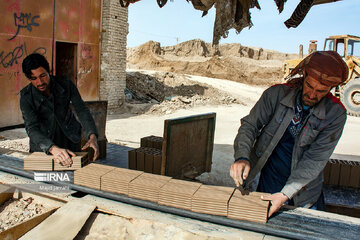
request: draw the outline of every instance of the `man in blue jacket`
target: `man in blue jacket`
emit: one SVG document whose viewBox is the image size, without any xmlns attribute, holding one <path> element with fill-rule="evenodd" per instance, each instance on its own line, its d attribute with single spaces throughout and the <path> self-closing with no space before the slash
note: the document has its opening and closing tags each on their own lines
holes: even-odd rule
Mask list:
<svg viewBox="0 0 360 240">
<path fill-rule="evenodd" d="M 41 151 L 52 154 L 57 162 L 64 166 L 71 166 L 72 163 L 71 156 L 75 156 L 75 151 L 81 151 L 80 141 L 82 127 L 89 139 L 83 147 L 83 150 L 89 147 L 94 148 L 94 156 L 93 160 L 95 161 L 99 154 L 97 140 L 97 130 L 93 119 L 88 108 L 83 101 L 76 87 L 71 80 L 61 77 L 53 76 L 49 74 L 49 64 L 45 57 L 39 54 L 31 54 L 24 59 L 22 65 L 23 72 L 30 82 L 27 86 L 22 89 L 20 93 L 20 106 L 25 125 L 26 131 L 30 139 L 30 152 L 34 152 Z M 81 123 L 81 125 L 76 119 L 69 105 L 72 104 Z"/>
<path fill-rule="evenodd" d="M 285 84 L 276 85 L 269 88 L 265 91 L 248 115 L 241 119 L 241 126 L 234 141 L 235 161 L 230 168 L 230 174 L 237 186 L 242 185 L 245 179 L 247 188 L 253 183 L 256 176 L 260 173 L 259 183 L 256 189 L 260 192 L 272 193 L 269 197 L 262 198 L 271 201 L 269 216 L 278 211 L 283 204 L 323 210 L 324 206 L 322 194 L 323 170 L 341 136 L 346 119 L 346 111 L 341 102 L 329 92 L 332 88 L 344 82 L 348 75 L 348 66 L 336 52 L 328 51 L 320 51 L 310 55 L 301 62 L 290 74 L 291 79 Z"/>
</svg>

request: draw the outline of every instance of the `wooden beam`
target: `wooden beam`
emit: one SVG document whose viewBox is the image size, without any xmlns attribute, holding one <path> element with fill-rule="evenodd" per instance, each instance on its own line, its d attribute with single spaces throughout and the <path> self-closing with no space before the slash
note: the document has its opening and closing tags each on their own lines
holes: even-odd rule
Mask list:
<svg viewBox="0 0 360 240">
<path fill-rule="evenodd" d="M 13 197 L 13 192 L 12 187 L 6 186 L 8 185 L 0 184 L 0 205 L 2 204 Z"/>
<path fill-rule="evenodd" d="M 70 240 L 74 239 L 96 207 L 97 206 L 89 205 L 82 201 L 71 201 L 66 204 L 60 208 L 53 214 L 33 229 L 27 233 L 20 239 L 25 240 L 31 240 L 35 239 L 40 240 L 50 240 L 54 239 Z"/>
</svg>

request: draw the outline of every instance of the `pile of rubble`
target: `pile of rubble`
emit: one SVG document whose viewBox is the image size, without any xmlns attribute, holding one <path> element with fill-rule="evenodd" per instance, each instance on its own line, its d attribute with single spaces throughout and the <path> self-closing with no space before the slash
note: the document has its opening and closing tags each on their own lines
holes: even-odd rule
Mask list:
<svg viewBox="0 0 360 240">
<path fill-rule="evenodd" d="M 25 199 L 24 198 L 18 199 L 11 199 L 4 203 L 0 208 L 0 232 L 7 230 L 13 226 L 23 222 L 37 215 L 44 213 L 46 209 L 42 204 L 35 202 L 33 198 L 30 197 Z"/>
<path fill-rule="evenodd" d="M 209 85 L 196 82 L 186 77 L 186 75 L 167 72 L 148 72 L 128 71 L 127 74 L 125 96 L 128 107 L 132 113 L 148 113 L 169 114 L 178 109 L 187 109 L 195 106 L 208 105 L 221 105 L 226 104 L 241 103 L 238 99 Z"/>
</svg>

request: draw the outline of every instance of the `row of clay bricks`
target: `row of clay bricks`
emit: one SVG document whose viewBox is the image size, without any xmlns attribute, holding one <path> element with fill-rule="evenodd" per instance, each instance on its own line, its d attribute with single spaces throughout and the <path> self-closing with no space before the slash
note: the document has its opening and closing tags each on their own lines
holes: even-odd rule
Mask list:
<svg viewBox="0 0 360 240">
<path fill-rule="evenodd" d="M 360 165 L 356 164 L 352 164 L 351 162 L 338 161 L 334 161 L 332 162 L 328 162 L 324 170 L 324 184 L 334 185 L 339 186 L 346 186 L 351 187 L 360 188 Z"/>
<path fill-rule="evenodd" d="M 97 164 L 91 164 L 74 172 L 74 184 L 80 185 L 109 192 L 126 195 L 130 197 L 155 202 L 159 204 L 184 209 L 195 212 L 222 216 L 226 216 L 230 218 L 266 223 L 269 204 L 269 202 L 261 200 L 260 197 L 264 193 L 252 192 L 243 196 L 239 190 L 229 187 L 204 185 L 200 183 L 173 179 L 171 177 L 146 173 L 138 171 Z"/>
<path fill-rule="evenodd" d="M 140 147 L 144 147 L 153 148 L 157 149 L 162 150 L 163 138 L 161 137 L 150 135 L 152 136 L 149 136 L 141 138 L 140 143 Z"/>
<path fill-rule="evenodd" d="M 160 174 L 161 172 L 162 153 L 161 150 L 153 148 L 141 147 L 140 148 L 128 151 L 128 163 L 129 169 L 143 171 L 149 173 Z"/>
<path fill-rule="evenodd" d="M 53 159 L 54 157 L 43 152 L 34 152 L 24 158 L 24 165 L 23 163 L 24 170 L 41 171 L 56 171 L 71 170 L 75 170 L 79 169 L 83 167 L 89 163 L 88 158 L 88 153 L 86 152 L 75 152 L 76 156 L 72 158 L 73 164 L 69 167 L 62 166 L 62 165 L 58 163 Z"/>
</svg>

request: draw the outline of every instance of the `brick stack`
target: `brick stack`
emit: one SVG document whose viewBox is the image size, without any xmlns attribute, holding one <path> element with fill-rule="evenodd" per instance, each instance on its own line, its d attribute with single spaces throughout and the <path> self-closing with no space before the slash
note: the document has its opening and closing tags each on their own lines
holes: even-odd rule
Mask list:
<svg viewBox="0 0 360 240">
<path fill-rule="evenodd" d="M 242 195 L 241 192 L 230 187 L 202 185 L 201 183 L 176 180 L 170 177 L 158 175 L 132 170 L 113 167 L 97 164 L 91 164 L 74 172 L 74 183 L 88 187 L 101 190 L 131 196 L 129 197 L 155 202 L 159 204 L 183 209 L 195 212 L 229 217 L 235 219 L 266 223 L 269 205 L 269 201 L 262 201 L 260 195 L 270 195 L 265 193 L 252 192 Z"/>
<path fill-rule="evenodd" d="M 200 187 L 202 185 L 201 183 L 178 180 L 172 179 L 164 185 L 160 190 L 158 203 L 164 205 L 179 208 L 190 210 L 191 210 L 191 206 L 192 198 L 195 193 Z"/>
<path fill-rule="evenodd" d="M 165 176 L 164 176 L 146 173 L 144 173 L 138 177 L 131 182 L 130 181 L 129 188 L 129 196 L 132 197 L 150 201 L 154 202 L 158 202 L 159 200 L 159 193 L 161 188 L 168 182 L 173 178 Z"/>
<path fill-rule="evenodd" d="M 194 195 L 192 199 L 192 205 L 191 210 L 194 212 L 210 214 L 214 215 L 227 216 L 228 210 L 228 203 L 235 189 L 234 188 L 218 186 L 210 186 L 202 185 L 199 189 Z"/>
<path fill-rule="evenodd" d="M 141 138 L 140 143 L 141 143 L 141 147 L 155 148 L 156 149 L 162 150 L 163 138 L 161 137 L 150 135 L 152 136 L 149 136 Z"/>
<path fill-rule="evenodd" d="M 342 186 L 360 188 L 360 162 L 354 161 L 348 161 L 331 159 L 327 164 L 324 170 L 324 184 L 326 184 L 338 186 Z"/>
<path fill-rule="evenodd" d="M 129 169 L 137 170 L 142 171 L 149 173 L 159 174 L 161 173 L 162 153 L 161 149 L 162 147 L 163 138 L 154 136 L 150 136 L 141 138 L 141 147 L 137 149 L 132 150 L 128 152 L 128 163 Z"/>
<path fill-rule="evenodd" d="M 86 152 L 75 152 L 76 156 L 72 158 L 73 164 L 69 167 L 67 167 L 63 166 L 55 161 L 53 155 L 47 155 L 46 153 L 42 152 L 34 152 L 24 158 L 24 170 L 43 171 L 57 171 L 72 170 L 76 170 L 81 168 L 85 166 L 89 163 L 88 157 Z"/>
<path fill-rule="evenodd" d="M 74 184 L 96 189 L 101 189 L 101 177 L 105 175 L 107 173 L 115 169 L 115 167 L 107 166 L 108 165 L 94 164 L 89 164 L 89 165 L 74 172 Z"/>
<path fill-rule="evenodd" d="M 101 190 L 127 195 L 129 195 L 129 186 L 130 182 L 137 178 L 139 176 L 144 172 L 140 171 L 136 171 L 122 168 L 115 168 L 115 169 L 109 172 L 102 176 L 101 177 Z"/>
<path fill-rule="evenodd" d="M 264 201 L 260 199 L 261 195 L 270 195 L 266 193 L 255 192 L 251 192 L 247 195 L 243 195 L 239 190 L 235 190 L 235 191 L 229 202 L 228 211 L 228 217 L 235 219 L 253 221 L 257 222 L 266 223 L 267 221 L 268 211 L 269 205 L 269 201 Z"/>
<path fill-rule="evenodd" d="M 39 152 L 35 152 L 33 153 L 32 153 L 28 156 L 24 158 L 24 170 L 44 171 L 52 171 L 53 169 L 53 156 L 51 155 L 47 155 L 44 153 Z"/>
</svg>

